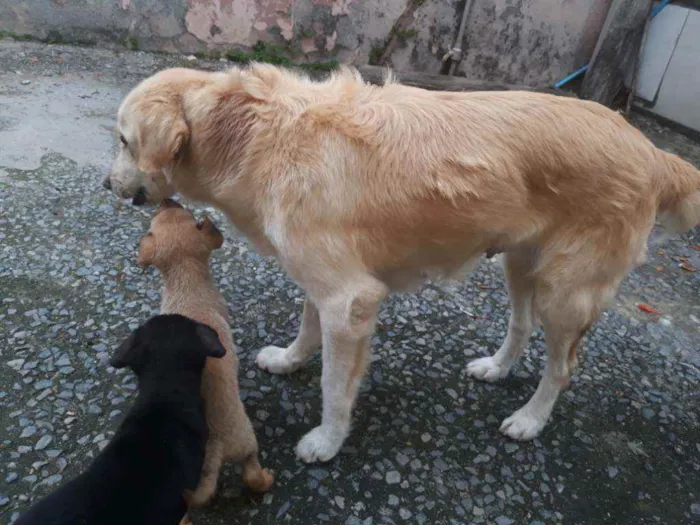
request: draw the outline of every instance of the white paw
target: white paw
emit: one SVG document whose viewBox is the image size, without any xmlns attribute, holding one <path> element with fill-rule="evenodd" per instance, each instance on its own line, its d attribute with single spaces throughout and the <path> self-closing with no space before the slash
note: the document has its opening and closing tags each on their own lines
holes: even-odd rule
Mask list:
<svg viewBox="0 0 700 525">
<path fill-rule="evenodd" d="M 307 463 L 318 461 L 324 462 L 328 461 L 337 455 L 346 437 L 346 433 L 328 426 L 321 425 L 315 428 L 304 436 L 299 442 L 296 448 L 296 454 L 298 458 Z"/>
<path fill-rule="evenodd" d="M 522 408 L 517 411 L 511 416 L 503 421 L 500 430 L 505 435 L 515 440 L 524 441 L 531 440 L 539 434 L 545 426 L 547 418 L 538 417 L 528 410 Z"/>
<path fill-rule="evenodd" d="M 467 366 L 467 374 L 470 376 L 483 381 L 490 382 L 494 382 L 507 376 L 509 372 L 509 368 L 502 365 L 492 356 L 488 357 L 480 358 L 470 362 Z"/>
<path fill-rule="evenodd" d="M 289 348 L 282 348 L 275 346 L 268 346 L 260 350 L 256 358 L 256 365 L 262 369 L 274 374 L 286 374 L 291 373 L 299 369 L 303 366 L 303 362 L 296 361 L 290 358 L 291 353 Z"/>
</svg>

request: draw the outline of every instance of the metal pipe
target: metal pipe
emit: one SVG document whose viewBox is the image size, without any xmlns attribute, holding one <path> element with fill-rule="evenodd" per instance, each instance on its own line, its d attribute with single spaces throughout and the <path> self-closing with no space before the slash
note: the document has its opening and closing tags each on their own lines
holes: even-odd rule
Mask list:
<svg viewBox="0 0 700 525">
<path fill-rule="evenodd" d="M 450 59 L 451 61 L 448 73 L 449 76 L 453 76 L 457 65 L 462 59 L 462 51 L 461 47 L 466 26 L 466 22 L 474 0 L 465 0 L 465 4 L 461 19 L 460 25 L 458 31 L 457 37 L 453 46 L 443 58 L 443 61 Z"/>
</svg>

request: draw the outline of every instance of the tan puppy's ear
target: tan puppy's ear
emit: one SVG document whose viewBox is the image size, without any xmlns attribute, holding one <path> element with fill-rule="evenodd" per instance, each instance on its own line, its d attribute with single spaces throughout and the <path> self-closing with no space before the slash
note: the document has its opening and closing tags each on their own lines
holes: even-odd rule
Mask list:
<svg viewBox="0 0 700 525">
<path fill-rule="evenodd" d="M 223 236 L 219 230 L 209 217 L 205 216 L 197 225 L 197 229 L 201 231 L 205 239 L 205 243 L 210 250 L 219 249 L 222 245 L 224 240 Z"/>
<path fill-rule="evenodd" d="M 138 262 L 137 260 L 138 265 L 145 268 L 152 265 L 154 261 L 156 245 L 154 235 L 149 232 L 141 238 L 139 245 Z"/>
<path fill-rule="evenodd" d="M 148 129 L 143 123 L 140 132 L 138 156 L 138 169 L 145 173 L 153 173 L 162 172 L 174 158 L 189 139 L 189 129 L 178 103 L 174 101 L 163 102 L 159 101 L 150 104 L 142 108 L 142 121 L 148 123 Z"/>
</svg>

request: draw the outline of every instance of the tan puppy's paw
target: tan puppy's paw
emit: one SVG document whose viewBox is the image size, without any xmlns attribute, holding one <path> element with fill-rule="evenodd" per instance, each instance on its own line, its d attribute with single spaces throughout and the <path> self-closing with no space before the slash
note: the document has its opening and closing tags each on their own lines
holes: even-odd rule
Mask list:
<svg viewBox="0 0 700 525">
<path fill-rule="evenodd" d="M 274 374 L 289 374 L 303 367 L 304 362 L 296 359 L 292 359 L 293 352 L 288 348 L 283 348 L 275 346 L 268 346 L 260 350 L 256 358 L 256 363 L 259 368 Z"/>
<path fill-rule="evenodd" d="M 243 481 L 245 486 L 254 492 L 259 493 L 268 492 L 273 486 L 275 478 L 272 470 L 266 468 L 261 470 L 253 475 L 245 475 Z"/>
</svg>

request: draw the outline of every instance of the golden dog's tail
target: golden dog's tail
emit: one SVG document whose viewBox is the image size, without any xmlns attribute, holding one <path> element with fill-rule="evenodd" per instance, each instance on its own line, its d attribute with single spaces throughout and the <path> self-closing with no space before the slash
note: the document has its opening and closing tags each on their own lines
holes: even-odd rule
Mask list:
<svg viewBox="0 0 700 525">
<path fill-rule="evenodd" d="M 686 232 L 700 223 L 700 171 L 688 162 L 673 154 L 667 153 L 661 150 L 657 150 L 659 160 L 656 171 L 657 182 L 659 186 L 659 195 L 657 217 L 668 234 L 676 234 Z"/>
</svg>

